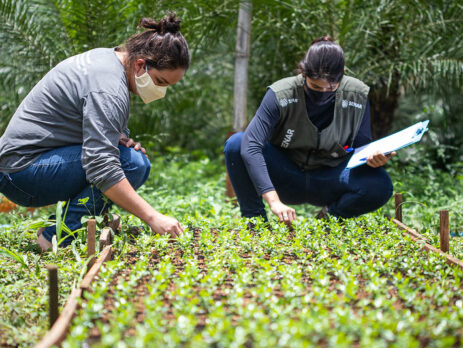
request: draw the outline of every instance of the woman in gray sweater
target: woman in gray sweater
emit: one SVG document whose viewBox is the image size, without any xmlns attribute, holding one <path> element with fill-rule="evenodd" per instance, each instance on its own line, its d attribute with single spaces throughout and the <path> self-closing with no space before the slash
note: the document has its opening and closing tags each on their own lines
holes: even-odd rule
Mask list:
<svg viewBox="0 0 463 348">
<path fill-rule="evenodd" d="M 189 66 L 190 58 L 187 44 L 180 31 L 180 22 L 173 13 L 157 22 L 147 18 L 141 20 L 139 26 L 147 29 L 130 37 L 122 47 L 110 48 L 97 48 L 69 58 L 60 63 L 44 76 L 21 103 L 0 140 L 0 190 L 8 199 L 22 206 L 43 206 L 67 200 L 66 225 L 72 230 L 80 229 L 82 215 L 100 215 L 114 203 L 145 221 L 155 233 L 177 236 L 184 231 L 177 220 L 159 213 L 134 191 L 145 182 L 149 175 L 150 163 L 146 156 L 145 149 L 138 143 L 129 138 L 128 124 L 130 92 L 139 95 L 143 102 L 148 103 L 165 96 L 167 87 L 176 83 L 183 77 Z M 51 241 L 56 232 L 56 226 L 48 226 L 39 234 L 38 243 L 45 250 L 51 247 Z M 69 245 L 74 238 L 70 235 L 62 241 L 62 245 Z M 85 205 L 80 203 L 89 198 Z"/>
</svg>

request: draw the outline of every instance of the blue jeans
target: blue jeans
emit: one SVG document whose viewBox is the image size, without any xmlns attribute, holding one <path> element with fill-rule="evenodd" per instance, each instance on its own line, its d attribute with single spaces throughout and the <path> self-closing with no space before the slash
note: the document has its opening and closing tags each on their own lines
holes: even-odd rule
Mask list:
<svg viewBox="0 0 463 348">
<path fill-rule="evenodd" d="M 270 144 L 266 144 L 263 150 L 264 157 L 272 183 L 282 202 L 293 205 L 308 203 L 317 206 L 328 206 L 330 215 L 346 218 L 354 217 L 377 209 L 385 204 L 392 195 L 392 183 L 390 177 L 383 168 L 372 168 L 367 165 L 363 165 L 352 169 L 345 169 L 346 163 L 342 163 L 336 167 L 324 167 L 304 172 L 282 152 Z M 261 216 L 266 219 L 265 208 L 261 197 L 257 193 L 248 173 L 240 154 L 241 144 L 243 133 L 236 133 L 226 141 L 224 152 L 227 170 L 241 209 L 242 216 L 247 217 Z"/>
<path fill-rule="evenodd" d="M 86 181 L 86 176 L 81 163 L 81 145 L 74 145 L 54 149 L 44 153 L 30 166 L 18 172 L 12 173 L 0 173 L 0 191 L 10 200 L 22 206 L 31 207 L 38 207 L 53 204 L 59 201 L 69 201 L 63 212 L 67 209 L 65 224 L 73 231 L 82 227 L 81 218 L 85 215 L 100 215 L 113 204 L 107 199 L 103 199 L 104 195 L 95 187 Z M 146 156 L 139 151 L 119 145 L 121 166 L 128 180 L 135 189 L 139 188 L 148 178 L 151 166 Z M 43 231 L 43 235 L 49 242 L 56 233 L 56 226 L 49 226 Z M 65 246 L 71 244 L 73 237 L 69 236 L 60 245 Z M 79 199 L 89 198 L 85 205 L 79 204 Z"/>
</svg>

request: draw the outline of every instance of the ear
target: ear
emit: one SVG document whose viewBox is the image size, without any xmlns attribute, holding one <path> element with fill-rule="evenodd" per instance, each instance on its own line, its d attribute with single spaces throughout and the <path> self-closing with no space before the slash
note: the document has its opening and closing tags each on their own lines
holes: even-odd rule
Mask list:
<svg viewBox="0 0 463 348">
<path fill-rule="evenodd" d="M 136 72 L 137 72 L 143 68 L 144 68 L 144 67 L 146 63 L 146 61 L 144 59 L 140 58 L 138 59 L 136 59 L 134 64 L 134 68 Z"/>
</svg>

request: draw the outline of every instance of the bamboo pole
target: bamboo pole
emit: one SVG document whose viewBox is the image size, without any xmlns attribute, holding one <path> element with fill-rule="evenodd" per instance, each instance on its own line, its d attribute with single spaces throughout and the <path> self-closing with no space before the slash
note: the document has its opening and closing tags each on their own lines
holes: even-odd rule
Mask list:
<svg viewBox="0 0 463 348">
<path fill-rule="evenodd" d="M 49 265 L 47 266 L 49 277 L 49 327 L 51 328 L 56 321 L 59 315 L 58 302 L 58 269 L 56 265 Z"/>
<path fill-rule="evenodd" d="M 87 258 L 89 258 L 90 259 L 87 265 L 87 271 L 89 271 L 95 262 L 94 257 L 96 249 L 96 220 L 94 219 L 89 219 L 87 223 Z"/>
<path fill-rule="evenodd" d="M 402 195 L 401 193 L 397 193 L 394 195 L 395 199 L 395 219 L 401 222 L 403 221 L 402 210 L 402 206 L 403 200 Z"/>
<path fill-rule="evenodd" d="M 440 211 L 440 249 L 444 252 L 448 252 L 449 250 L 449 211 L 447 210 L 444 210 Z"/>
</svg>

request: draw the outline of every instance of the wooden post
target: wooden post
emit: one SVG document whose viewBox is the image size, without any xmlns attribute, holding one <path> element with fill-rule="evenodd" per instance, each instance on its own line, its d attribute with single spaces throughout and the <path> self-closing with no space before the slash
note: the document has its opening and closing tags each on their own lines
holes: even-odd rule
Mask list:
<svg viewBox="0 0 463 348">
<path fill-rule="evenodd" d="M 87 258 L 91 258 L 87 266 L 87 271 L 89 271 L 95 262 L 94 257 L 96 249 L 96 220 L 94 219 L 89 219 L 87 223 Z"/>
<path fill-rule="evenodd" d="M 450 251 L 449 250 L 449 211 L 447 210 L 444 210 L 440 211 L 440 247 L 441 251 L 446 252 Z"/>
<path fill-rule="evenodd" d="M 238 18 L 236 49 L 235 66 L 234 85 L 234 131 L 239 132 L 245 129 L 247 121 L 247 96 L 248 74 L 249 49 L 250 45 L 251 22 L 252 6 L 252 2 L 249 0 L 243 0 L 240 4 Z"/>
<path fill-rule="evenodd" d="M 58 269 L 56 265 L 49 265 L 47 266 L 49 277 L 49 327 L 51 328 L 57 319 L 59 314 L 58 307 Z"/>
<path fill-rule="evenodd" d="M 396 193 L 394 197 L 395 197 L 395 219 L 396 219 L 401 222 L 402 222 L 402 202 L 403 204 L 402 194 L 400 193 Z"/>
</svg>

